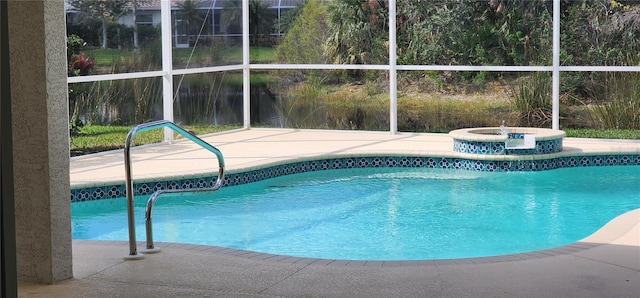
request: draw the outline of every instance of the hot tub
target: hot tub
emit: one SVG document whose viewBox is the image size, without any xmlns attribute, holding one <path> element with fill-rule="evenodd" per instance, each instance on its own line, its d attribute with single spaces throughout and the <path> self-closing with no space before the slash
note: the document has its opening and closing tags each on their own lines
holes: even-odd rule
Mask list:
<svg viewBox="0 0 640 298">
<path fill-rule="evenodd" d="M 452 131 L 448 134 L 454 139 L 454 152 L 488 155 L 529 155 L 557 153 L 562 151 L 562 143 L 563 139 L 566 135 L 565 131 L 543 128 L 519 127 L 502 127 L 465 128 Z"/>
</svg>

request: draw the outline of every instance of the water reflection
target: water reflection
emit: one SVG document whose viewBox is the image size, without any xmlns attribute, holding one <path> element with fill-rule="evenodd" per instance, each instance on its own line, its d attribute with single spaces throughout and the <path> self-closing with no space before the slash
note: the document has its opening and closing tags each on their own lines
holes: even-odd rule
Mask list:
<svg viewBox="0 0 640 298">
<path fill-rule="evenodd" d="M 234 125 L 243 124 L 243 90 L 241 85 L 227 85 L 219 86 L 217 90 L 209 86 L 190 84 L 183 84 L 180 88 L 174 104 L 174 120 L 179 123 L 187 124 Z M 278 96 L 268 88 L 267 84 L 251 84 L 250 89 L 250 117 L 252 126 L 261 126 L 282 127 L 284 122 L 281 118 L 276 105 Z"/>
</svg>

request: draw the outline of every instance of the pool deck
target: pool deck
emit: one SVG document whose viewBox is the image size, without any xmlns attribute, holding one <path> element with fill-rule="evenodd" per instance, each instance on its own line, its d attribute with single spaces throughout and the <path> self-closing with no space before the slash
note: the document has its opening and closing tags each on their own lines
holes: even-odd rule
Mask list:
<svg viewBox="0 0 640 298">
<path fill-rule="evenodd" d="M 19 297 L 637 297 L 640 292 L 640 208 L 621 215 L 594 234 L 571 246 L 555 249 L 501 257 L 413 262 L 376 262 L 306 259 L 252 253 L 207 246 L 159 243 L 162 253 L 145 255 L 143 260 L 126 261 L 122 258 L 128 254 L 128 242 L 85 241 L 75 240 L 73 244 L 74 278 L 51 285 L 20 283 Z M 378 154 L 421 154 L 434 157 L 469 157 L 452 151 L 454 141 L 446 134 L 397 134 L 366 132 L 265 129 L 251 129 L 201 137 L 221 150 L 225 158 L 227 172 L 238 172 L 267 165 L 318 157 Z M 190 142 L 181 140 L 176 143 L 137 147 L 132 150 L 134 180 L 149 179 L 160 176 L 187 176 L 195 174 L 217 172 L 217 162 L 212 154 Z M 124 181 L 124 153 L 120 150 L 71 159 L 71 187 L 84 187 Z M 627 153 L 640 154 L 640 140 L 598 140 L 565 138 L 562 155 Z"/>
</svg>

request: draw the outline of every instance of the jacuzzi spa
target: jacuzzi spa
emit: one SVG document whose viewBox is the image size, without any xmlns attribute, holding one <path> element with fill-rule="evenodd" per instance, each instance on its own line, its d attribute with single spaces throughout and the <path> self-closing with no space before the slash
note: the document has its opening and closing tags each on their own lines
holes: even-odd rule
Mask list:
<svg viewBox="0 0 640 298">
<path fill-rule="evenodd" d="M 544 128 L 520 127 L 509 127 L 501 126 L 499 127 L 469 128 L 451 131 L 449 134 L 454 140 L 454 146 L 453 151 L 463 153 L 489 155 L 527 155 L 548 154 L 561 152 L 563 148 L 562 142 L 566 135 L 564 131 Z"/>
</svg>

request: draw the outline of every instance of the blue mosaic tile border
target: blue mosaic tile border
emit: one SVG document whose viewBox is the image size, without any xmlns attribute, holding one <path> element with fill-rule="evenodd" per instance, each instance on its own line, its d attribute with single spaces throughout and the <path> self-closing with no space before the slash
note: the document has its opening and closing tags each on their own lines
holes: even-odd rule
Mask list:
<svg viewBox="0 0 640 298">
<path fill-rule="evenodd" d="M 568 157 L 563 157 L 535 160 L 519 160 L 509 161 L 487 160 L 473 160 L 457 158 L 439 157 L 405 156 L 369 157 L 351 157 L 311 160 L 279 165 L 238 173 L 227 174 L 224 178 L 224 186 L 234 186 L 291 174 L 325 170 L 351 168 L 392 167 L 416 167 L 469 170 L 474 171 L 503 172 L 510 171 L 539 171 L 570 167 L 629 165 L 640 165 L 640 154 L 630 154 L 628 155 L 604 155 Z M 184 189 L 212 187 L 218 176 L 209 176 L 169 181 L 134 183 L 134 195 L 149 195 L 159 189 Z M 77 189 L 71 189 L 71 201 L 74 202 L 112 198 L 125 197 L 125 185 L 111 185 L 107 186 Z"/>
<path fill-rule="evenodd" d="M 496 142 L 474 141 L 454 139 L 454 144 L 453 151 L 455 152 L 486 155 L 526 155 L 547 154 L 561 152 L 563 148 L 563 138 L 555 139 L 536 141 L 536 147 L 532 149 L 505 149 L 505 142 Z"/>
</svg>

